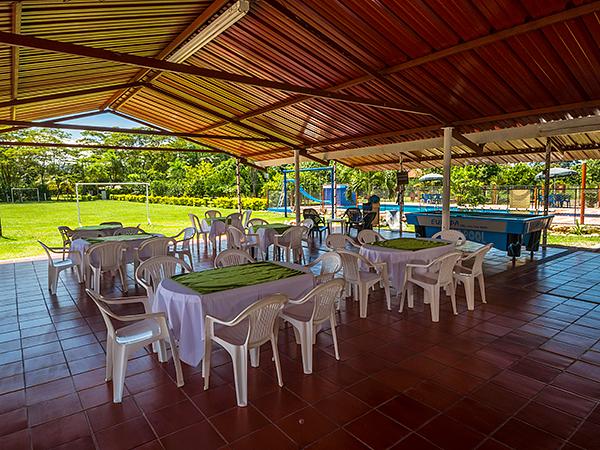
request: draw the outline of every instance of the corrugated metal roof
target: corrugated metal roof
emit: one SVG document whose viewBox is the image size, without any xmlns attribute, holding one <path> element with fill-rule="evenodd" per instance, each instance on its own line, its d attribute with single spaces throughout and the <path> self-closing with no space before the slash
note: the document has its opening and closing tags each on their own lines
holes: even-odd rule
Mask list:
<svg viewBox="0 0 600 450">
<path fill-rule="evenodd" d="M 567 113 L 577 116 L 592 114 L 600 105 L 600 1 L 471 0 L 423 0 L 416 2 L 345 0 L 254 0 L 249 14 L 187 60 L 187 64 L 373 99 L 424 107 L 433 115 L 419 115 L 398 111 L 188 75 L 143 71 L 130 65 L 32 49 L 19 50 L 18 99 L 135 81 L 140 78 L 153 86 L 130 89 L 123 95 L 105 92 L 16 106 L 17 120 L 42 119 L 108 107 L 171 130 L 232 135 L 272 137 L 274 142 L 240 142 L 205 140 L 208 144 L 255 161 L 288 157 L 294 147 L 335 157 L 335 151 L 440 136 L 442 125 L 453 124 L 464 133 L 564 118 Z M 86 1 L 22 0 L 19 25 L 22 34 L 137 55 L 164 58 L 164 49 L 204 13 L 211 17 L 227 6 L 225 1 L 90 0 Z M 0 101 L 11 100 L 11 48 L 0 45 Z M 369 170 L 392 168 L 389 157 L 371 155 L 339 158 L 344 163 Z M 534 160 L 536 145 L 525 142 L 519 154 L 492 157 L 499 161 Z M 9 3 L 0 5 L 0 31 L 14 31 L 15 20 Z M 436 165 L 437 148 L 416 155 L 412 165 Z M 568 153 L 567 157 L 587 157 L 591 150 Z M 0 108 L 0 118 L 10 118 L 11 107 Z M 590 146 L 598 144 L 595 136 L 575 136 L 573 139 L 591 139 Z M 466 147 L 455 147 L 456 155 L 473 153 Z M 457 163 L 483 160 L 479 157 L 457 159 Z M 487 144 L 486 152 L 503 150 Z"/>
</svg>

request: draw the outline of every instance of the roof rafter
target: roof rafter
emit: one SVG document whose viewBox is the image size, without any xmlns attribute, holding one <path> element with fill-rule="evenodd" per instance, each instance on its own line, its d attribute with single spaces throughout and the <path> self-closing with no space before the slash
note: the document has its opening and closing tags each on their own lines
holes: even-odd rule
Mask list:
<svg viewBox="0 0 600 450">
<path fill-rule="evenodd" d="M 8 32 L 0 31 L 0 42 L 12 46 L 17 46 L 102 60 L 161 71 L 191 75 L 228 82 L 236 83 L 294 93 L 307 95 L 316 98 L 322 98 L 344 102 L 400 111 L 413 114 L 430 115 L 424 108 L 411 105 L 404 105 L 377 99 L 371 99 L 345 94 L 340 94 L 320 89 L 296 85 L 284 82 L 268 80 L 256 77 L 205 68 L 126 53 L 122 53 L 70 43 L 52 40 Z"/>
<path fill-rule="evenodd" d="M 562 11 L 484 36 L 460 43 L 442 50 L 438 50 L 426 55 L 409 60 L 381 70 L 375 73 L 370 73 L 326 89 L 330 91 L 336 91 L 375 80 L 377 76 L 388 76 L 406 69 L 412 68 L 457 54 L 507 39 L 514 36 L 537 30 L 544 27 L 596 12 L 600 9 L 600 2 L 596 1 Z M 274 103 L 243 114 L 237 117 L 238 120 L 245 120 L 255 117 L 289 106 L 309 100 L 310 96 L 298 96 Z M 229 121 L 225 120 L 200 130 L 204 132 L 226 125 Z"/>
<path fill-rule="evenodd" d="M 480 155 L 484 152 L 484 145 L 475 143 L 465 136 L 457 131 L 453 129 L 452 132 L 452 138 L 471 149 L 475 154 Z"/>
<path fill-rule="evenodd" d="M 20 49 L 14 46 L 11 50 L 11 62 L 10 85 L 10 96 L 11 100 L 16 100 L 18 96 L 19 73 L 20 59 Z M 21 27 L 21 15 L 22 9 L 21 2 L 16 1 L 11 4 L 11 31 L 14 33 L 20 33 Z M 11 119 L 16 119 L 17 115 L 17 110 L 15 105 L 11 105 L 10 115 Z"/>
<path fill-rule="evenodd" d="M 138 129 L 129 129 L 113 127 L 67 124 L 60 124 L 49 121 L 42 122 L 20 121 L 0 119 L 0 125 L 7 125 L 21 127 L 34 127 L 73 130 L 80 130 L 104 132 L 109 132 L 142 135 L 156 135 L 161 136 L 184 137 L 206 138 L 220 140 L 254 141 L 259 142 L 269 141 L 269 138 L 222 135 L 213 135 L 193 133 L 156 130 Z"/>
<path fill-rule="evenodd" d="M 104 113 L 102 112 L 104 111 L 97 110 L 65 116 L 60 117 L 50 120 L 44 122 L 55 124 L 66 121 L 79 119 L 93 116 Z M 25 127 L 18 126 L 8 127 L 9 128 L 0 129 L 0 134 L 16 131 L 23 129 L 30 128 L 29 126 Z M 37 121 L 32 123 L 38 123 Z"/>
</svg>

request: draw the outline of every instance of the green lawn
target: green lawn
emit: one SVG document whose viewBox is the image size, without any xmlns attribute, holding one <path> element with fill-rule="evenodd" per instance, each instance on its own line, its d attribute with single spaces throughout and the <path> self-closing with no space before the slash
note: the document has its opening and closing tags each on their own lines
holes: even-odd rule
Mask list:
<svg viewBox="0 0 600 450">
<path fill-rule="evenodd" d="M 576 235 L 554 234 L 548 234 L 548 243 L 552 245 L 560 245 L 578 247 L 583 247 L 590 248 L 600 246 L 600 236 L 596 235 Z"/>
<path fill-rule="evenodd" d="M 64 224 L 72 228 L 77 227 L 77 211 L 75 202 L 43 202 L 45 203 L 0 204 L 0 216 L 3 238 L 0 238 L 0 260 L 41 255 L 43 251 L 37 241 L 38 240 L 50 245 L 63 245 L 57 227 Z M 202 218 L 207 208 L 156 204 L 150 204 L 150 218 L 153 225 L 147 225 L 145 204 L 141 203 L 110 201 L 81 202 L 81 217 L 83 225 L 95 225 L 101 222 L 114 220 L 120 221 L 127 226 L 140 225 L 146 231 L 173 235 L 190 225 L 188 213 L 192 212 Z M 285 220 L 282 213 L 256 212 L 251 217 L 259 217 L 272 222 Z M 222 209 L 221 212 L 225 215 L 236 211 Z"/>
</svg>

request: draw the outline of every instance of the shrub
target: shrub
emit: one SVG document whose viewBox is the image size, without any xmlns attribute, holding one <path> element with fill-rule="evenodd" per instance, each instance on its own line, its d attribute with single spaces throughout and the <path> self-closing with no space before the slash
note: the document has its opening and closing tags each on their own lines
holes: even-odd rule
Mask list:
<svg viewBox="0 0 600 450">
<path fill-rule="evenodd" d="M 166 196 L 157 196 L 153 195 L 148 197 L 148 201 L 151 203 L 177 205 L 195 207 L 209 207 L 227 209 L 233 209 L 237 208 L 237 197 L 218 197 L 214 198 L 206 197 L 201 198 L 184 196 L 180 197 Z M 262 198 L 242 197 L 242 209 L 265 210 L 267 206 L 267 200 Z M 129 194 L 111 194 L 110 198 L 113 200 L 145 203 L 145 195 Z"/>
</svg>

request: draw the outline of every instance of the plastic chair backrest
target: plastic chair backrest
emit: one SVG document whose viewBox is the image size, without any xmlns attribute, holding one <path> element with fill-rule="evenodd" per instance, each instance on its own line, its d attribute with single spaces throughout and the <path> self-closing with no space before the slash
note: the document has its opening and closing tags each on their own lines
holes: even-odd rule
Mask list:
<svg viewBox="0 0 600 450">
<path fill-rule="evenodd" d="M 357 236 L 358 242 L 362 245 L 366 244 L 370 244 L 381 241 L 385 240 L 380 234 L 374 231 L 369 229 L 365 229 L 360 231 Z"/>
<path fill-rule="evenodd" d="M 242 249 L 241 245 L 244 238 L 244 233 L 237 228 L 227 224 L 226 229 L 227 245 L 228 249 Z"/>
<path fill-rule="evenodd" d="M 344 288 L 345 282 L 343 279 L 335 279 L 319 285 L 312 289 L 306 296 L 313 301 L 314 305 L 312 316 L 312 320 L 318 323 L 328 319 L 331 315 L 336 301 L 340 296 Z"/>
<path fill-rule="evenodd" d="M 252 214 L 252 210 L 248 209 L 243 212 L 242 221 L 242 223 L 244 227 L 247 227 L 250 220 L 251 214 Z"/>
<path fill-rule="evenodd" d="M 59 225 L 58 230 L 61 236 L 64 245 L 70 243 L 74 233 L 74 230 L 67 226 L 60 226 Z"/>
<path fill-rule="evenodd" d="M 159 283 L 164 279 L 174 276 L 178 268 L 182 268 L 186 272 L 191 272 L 191 268 L 187 263 L 180 259 L 172 256 L 155 256 L 144 261 L 137 267 L 135 275 L 137 282 L 146 289 L 149 298 L 152 298 L 155 291 Z"/>
<path fill-rule="evenodd" d="M 490 251 L 494 244 L 490 243 L 475 251 L 473 255 L 473 261 L 472 272 L 473 276 L 477 276 L 483 273 L 483 262 L 487 253 Z"/>
<path fill-rule="evenodd" d="M 340 257 L 338 253 L 332 251 L 321 254 L 313 263 L 313 266 L 320 262 L 321 263 L 319 279 L 321 281 L 327 281 L 333 278 L 335 274 L 339 272 L 342 268 L 342 262 Z"/>
<path fill-rule="evenodd" d="M 107 221 L 109 222 L 104 222 L 100 223 L 101 226 L 108 225 L 114 225 L 122 227 L 123 226 L 121 222 L 115 221 Z"/>
<path fill-rule="evenodd" d="M 246 343 L 250 348 L 261 344 L 269 340 L 274 331 L 275 320 L 279 317 L 279 313 L 287 301 L 287 296 L 280 294 L 275 294 L 266 297 L 255 303 L 244 311 L 243 316 L 247 317 L 249 321 L 248 334 L 246 339 Z"/>
<path fill-rule="evenodd" d="M 122 264 L 123 254 L 127 247 L 125 243 L 116 241 L 110 241 L 91 245 L 86 251 L 86 259 L 89 264 L 99 268 L 117 268 Z"/>
<path fill-rule="evenodd" d="M 191 243 L 196 233 L 196 229 L 193 227 L 188 227 L 183 230 L 183 237 L 181 241 L 180 241 L 182 248 L 180 249 L 185 250 L 189 250 L 190 248 Z"/>
<path fill-rule="evenodd" d="M 327 247 L 333 250 L 344 249 L 347 242 L 352 242 L 350 238 L 346 235 L 341 233 L 332 233 L 327 236 L 325 243 Z"/>
<path fill-rule="evenodd" d="M 229 214 L 226 218 L 226 224 L 233 226 L 239 229 L 243 229 L 242 216 L 240 213 L 231 213 L 233 214 Z"/>
<path fill-rule="evenodd" d="M 220 211 L 216 210 L 207 210 L 205 213 L 205 218 L 213 218 L 222 217 L 222 215 Z"/>
<path fill-rule="evenodd" d="M 453 282 L 453 274 L 454 268 L 457 263 L 462 255 L 460 252 L 453 252 L 451 253 L 445 254 L 433 261 L 431 261 L 435 263 L 433 267 L 438 267 L 438 284 L 445 285 Z"/>
<path fill-rule="evenodd" d="M 292 248 L 302 247 L 302 239 L 306 232 L 307 232 L 307 228 L 303 226 L 292 226 L 283 233 L 281 238 L 279 239 L 279 243 L 281 243 Z"/>
<path fill-rule="evenodd" d="M 165 256 L 169 254 L 170 245 L 174 242 L 172 238 L 164 237 L 155 237 L 144 241 L 139 245 L 138 250 L 138 255 L 143 258 L 148 259 L 157 256 Z"/>
<path fill-rule="evenodd" d="M 53 267 L 54 267 L 54 261 L 52 255 L 52 253 L 50 249 L 47 245 L 42 242 L 38 240 L 38 242 L 42 247 L 45 251 L 47 255 L 48 259 L 48 264 Z"/>
<path fill-rule="evenodd" d="M 242 250 L 236 249 L 228 249 L 218 254 L 214 261 L 215 268 L 225 267 L 239 265 L 250 263 L 254 263 L 255 261 L 248 253 Z"/>
<path fill-rule="evenodd" d="M 341 250 L 337 252 L 341 259 L 344 279 L 351 282 L 357 282 L 360 278 L 360 273 L 359 262 L 360 258 L 355 254 L 351 252 Z"/>
<path fill-rule="evenodd" d="M 360 209 L 358 208 L 353 207 L 346 209 L 346 210 L 343 215 L 343 217 L 347 217 L 351 222 L 358 222 L 360 221 L 362 217 L 362 213 Z"/>
<path fill-rule="evenodd" d="M 253 218 L 249 220 L 248 225 L 249 226 L 254 227 L 262 225 L 268 225 L 268 221 L 265 220 L 260 218 Z"/>
<path fill-rule="evenodd" d="M 117 229 L 114 233 L 115 237 L 117 235 L 135 235 L 143 233 L 142 229 L 138 227 L 122 227 L 124 228 Z"/>
<path fill-rule="evenodd" d="M 307 208 L 303 210 L 303 217 L 306 218 L 310 218 L 310 216 L 319 215 L 317 210 L 313 208 Z"/>
<path fill-rule="evenodd" d="M 443 230 L 436 233 L 431 237 L 434 239 L 438 239 L 445 240 L 453 242 L 458 246 L 462 245 L 466 242 L 466 238 L 464 234 L 458 230 L 454 230 L 448 229 L 450 230 Z"/>
<path fill-rule="evenodd" d="M 101 314 L 107 329 L 108 335 L 114 337 L 115 335 L 115 329 L 111 319 L 117 319 L 118 321 L 118 316 L 113 313 L 109 308 L 107 304 L 105 304 L 101 295 L 89 289 L 86 289 L 87 294 L 91 298 L 98 308 Z"/>
<path fill-rule="evenodd" d="M 370 229 L 378 213 L 374 211 L 372 211 L 367 213 L 363 216 L 362 223 L 363 228 L 368 229 Z"/>
<path fill-rule="evenodd" d="M 194 213 L 189 213 L 188 216 L 190 220 L 192 227 L 194 227 L 199 233 L 202 229 L 201 222 L 197 215 L 193 214 Z"/>
</svg>

